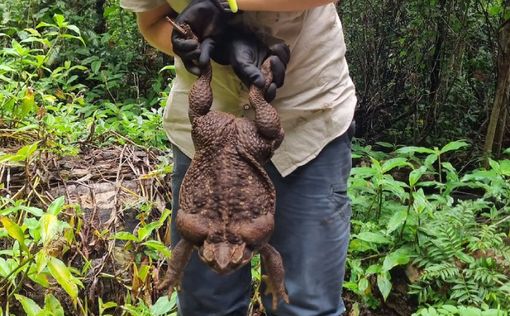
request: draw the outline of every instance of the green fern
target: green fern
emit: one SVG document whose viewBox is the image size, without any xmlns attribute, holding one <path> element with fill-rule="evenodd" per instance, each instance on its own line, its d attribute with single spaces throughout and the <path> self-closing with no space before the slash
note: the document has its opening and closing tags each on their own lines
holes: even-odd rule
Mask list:
<svg viewBox="0 0 510 316">
<path fill-rule="evenodd" d="M 495 307 L 500 306 L 510 306 L 510 297 L 506 291 L 507 286 L 510 282 L 510 264 L 508 260 L 510 256 L 509 246 L 505 245 L 505 234 L 501 230 L 500 226 L 490 223 L 482 223 L 476 214 L 487 205 L 478 201 L 461 202 L 454 207 L 444 204 L 442 210 L 432 214 L 431 218 L 420 230 L 423 242 L 420 248 L 419 255 L 415 261 L 415 265 L 422 269 L 419 280 L 410 287 L 410 293 L 416 295 L 421 304 L 447 302 L 477 306 L 488 304 Z"/>
</svg>

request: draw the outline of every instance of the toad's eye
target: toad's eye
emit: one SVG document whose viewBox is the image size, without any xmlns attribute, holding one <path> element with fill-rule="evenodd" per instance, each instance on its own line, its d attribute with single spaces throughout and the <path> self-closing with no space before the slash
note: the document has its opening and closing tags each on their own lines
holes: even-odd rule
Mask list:
<svg viewBox="0 0 510 316">
<path fill-rule="evenodd" d="M 218 243 L 222 242 L 222 238 L 223 239 L 221 235 L 217 234 L 213 234 L 208 237 L 210 238 L 208 238 L 211 243 Z"/>
<path fill-rule="evenodd" d="M 227 239 L 230 243 L 235 244 L 240 244 L 242 241 L 240 237 L 235 235 L 231 233 L 230 232 L 227 236 Z"/>
</svg>

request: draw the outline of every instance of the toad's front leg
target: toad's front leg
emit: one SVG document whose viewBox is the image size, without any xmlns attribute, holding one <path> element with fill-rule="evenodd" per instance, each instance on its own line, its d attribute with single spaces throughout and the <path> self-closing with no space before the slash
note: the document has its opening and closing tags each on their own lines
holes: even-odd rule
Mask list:
<svg viewBox="0 0 510 316">
<path fill-rule="evenodd" d="M 181 239 L 175 247 L 172 252 L 172 256 L 170 260 L 169 259 L 168 269 L 161 283 L 157 286 L 158 292 L 168 288 L 168 296 L 172 295 L 173 289 L 179 286 L 183 271 L 191 256 L 193 249 L 193 244 L 188 241 Z"/>
<path fill-rule="evenodd" d="M 271 142 L 272 151 L 279 147 L 284 137 L 284 133 L 281 125 L 280 118 L 275 108 L 266 101 L 264 97 L 264 90 L 252 85 L 250 89 L 249 98 L 250 103 L 255 111 L 255 123 L 257 127 L 258 133 L 262 135 L 267 140 Z M 261 71 L 266 79 L 266 85 L 263 89 L 267 89 L 272 80 L 271 64 L 270 59 L 266 59 L 266 61 L 262 64 Z"/>
<path fill-rule="evenodd" d="M 192 124 L 195 118 L 206 115 L 210 110 L 213 100 L 211 85 L 212 73 L 212 69 L 210 63 L 201 69 L 200 70 L 201 72 L 199 77 L 193 85 L 190 91 L 188 99 L 189 99 L 189 110 L 188 114 Z M 211 38 L 199 39 L 197 37 L 193 32 L 190 25 L 184 23 L 178 24 L 169 18 L 166 19 L 173 25 L 173 32 L 180 32 L 186 39 L 201 42 L 199 46 L 203 47 L 210 46 L 213 40 Z"/>
<path fill-rule="evenodd" d="M 188 114 L 191 122 L 193 123 L 194 119 L 205 115 L 209 112 L 213 102 L 213 98 L 211 85 L 212 75 L 212 69 L 210 64 L 203 68 L 200 76 L 193 85 L 191 89 L 188 97 L 189 103 L 189 110 Z M 207 42 L 210 39 L 206 39 Z"/>
<path fill-rule="evenodd" d="M 283 299 L 288 305 L 289 299 L 285 289 L 284 280 L 284 269 L 281 256 L 275 248 L 268 244 L 265 244 L 259 251 L 262 258 L 262 265 L 267 275 L 263 277 L 266 284 L 266 294 L 271 293 L 272 295 L 272 309 L 276 310 L 278 302 Z"/>
</svg>

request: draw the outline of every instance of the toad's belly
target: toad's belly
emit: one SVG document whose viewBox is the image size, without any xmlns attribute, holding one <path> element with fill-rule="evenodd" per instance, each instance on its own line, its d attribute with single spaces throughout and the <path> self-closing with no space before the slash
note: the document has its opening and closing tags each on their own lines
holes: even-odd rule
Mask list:
<svg viewBox="0 0 510 316">
<path fill-rule="evenodd" d="M 238 153 L 234 145 L 227 144 L 216 152 L 197 151 L 191 165 L 184 178 L 180 193 L 180 206 L 182 211 L 192 213 L 199 213 L 210 218 L 220 218 L 233 220 L 245 218 L 253 218 L 268 212 L 274 212 L 275 192 L 272 184 L 265 173 L 264 169 L 254 165 L 254 161 L 250 161 Z"/>
</svg>

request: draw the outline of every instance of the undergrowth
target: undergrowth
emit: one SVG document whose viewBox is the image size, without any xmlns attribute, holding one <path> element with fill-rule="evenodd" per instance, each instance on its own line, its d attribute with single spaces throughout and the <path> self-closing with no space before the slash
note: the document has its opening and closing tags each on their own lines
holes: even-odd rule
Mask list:
<svg viewBox="0 0 510 316">
<path fill-rule="evenodd" d="M 356 294 L 364 304 L 375 308 L 392 295 L 392 276 L 404 278 L 408 284 L 407 293 L 415 297 L 417 306 L 431 306 L 419 311 L 416 315 L 455 315 L 482 315 L 493 315 L 498 310 L 502 316 L 510 309 L 510 160 L 490 161 L 490 168 L 459 172 L 447 159 L 469 145 L 463 141 L 454 141 L 441 148 L 401 147 L 390 153 L 372 150 L 370 146 L 356 148 L 356 158 L 360 166 L 353 168 L 349 193 L 352 200 L 354 214 L 352 222 L 353 232 L 348 259 L 350 275 L 343 287 Z"/>
</svg>

